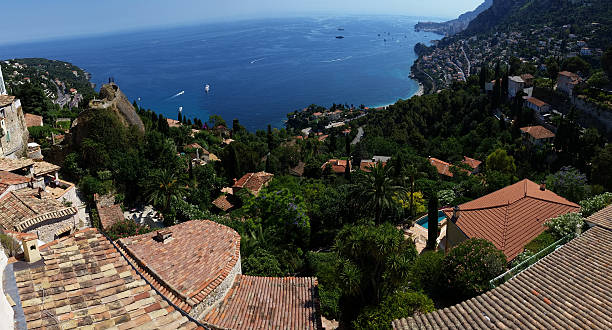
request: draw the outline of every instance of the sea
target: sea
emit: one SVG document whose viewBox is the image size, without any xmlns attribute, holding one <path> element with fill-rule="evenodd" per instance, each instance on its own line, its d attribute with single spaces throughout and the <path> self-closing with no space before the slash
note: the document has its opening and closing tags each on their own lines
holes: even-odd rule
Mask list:
<svg viewBox="0 0 612 330">
<path fill-rule="evenodd" d="M 418 83 L 409 77 L 411 67 L 417 57 L 413 49 L 418 41 L 427 44 L 438 37 L 431 33 L 414 31 L 414 25 L 423 18 L 399 16 L 346 16 L 273 19 L 204 24 L 116 34 L 47 41 L 23 44 L 0 45 L 0 59 L 40 57 L 71 62 L 93 75 L 91 80 L 98 88 L 112 77 L 130 100 L 136 100 L 141 107 L 151 109 L 170 118 L 177 118 L 180 106 L 184 116 L 206 120 L 213 114 L 221 115 L 228 123 L 236 118 L 249 130 L 265 129 L 269 123 L 274 127 L 283 127 L 287 113 L 315 104 L 328 107 L 334 103 L 375 107 L 389 104 L 413 96 L 418 90 Z M 209 84 L 209 92 L 204 91 Z"/>
</svg>

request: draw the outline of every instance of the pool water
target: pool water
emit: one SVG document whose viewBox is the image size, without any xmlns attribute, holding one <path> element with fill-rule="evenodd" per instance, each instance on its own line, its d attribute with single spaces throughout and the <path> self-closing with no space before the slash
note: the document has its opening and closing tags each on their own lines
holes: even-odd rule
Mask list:
<svg viewBox="0 0 612 330">
<path fill-rule="evenodd" d="M 426 229 L 428 229 L 428 217 L 427 215 L 417 221 L 417 225 L 418 224 Z M 446 215 L 441 211 L 439 211 L 438 214 L 438 223 L 439 223 L 445 219 L 446 219 Z"/>
</svg>

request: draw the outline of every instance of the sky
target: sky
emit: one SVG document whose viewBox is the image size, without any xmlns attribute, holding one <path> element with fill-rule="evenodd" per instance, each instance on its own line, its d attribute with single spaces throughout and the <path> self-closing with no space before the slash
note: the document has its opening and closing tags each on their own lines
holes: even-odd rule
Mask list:
<svg viewBox="0 0 612 330">
<path fill-rule="evenodd" d="M 260 18 L 273 18 L 294 16 L 373 14 L 387 14 L 447 18 L 455 18 L 461 13 L 475 9 L 484 0 L 106 0 L 102 1 L 82 0 L 9 0 L 2 4 L 2 11 L 12 15 L 3 15 L 2 22 L 4 27 L 0 33 L 0 44 L 11 43 L 20 43 L 57 38 L 95 34 L 101 34 L 158 27 L 185 25 L 210 22 Z"/>
</svg>

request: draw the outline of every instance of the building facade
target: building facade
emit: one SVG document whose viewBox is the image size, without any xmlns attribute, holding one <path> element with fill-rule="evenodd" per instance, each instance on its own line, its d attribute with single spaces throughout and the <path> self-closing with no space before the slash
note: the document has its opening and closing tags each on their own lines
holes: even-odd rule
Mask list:
<svg viewBox="0 0 612 330">
<path fill-rule="evenodd" d="M 27 143 L 29 135 L 20 101 L 13 96 L 8 95 L 6 89 L 3 78 L 2 73 L 0 68 L 0 157 L 18 158 L 26 154 Z"/>
</svg>

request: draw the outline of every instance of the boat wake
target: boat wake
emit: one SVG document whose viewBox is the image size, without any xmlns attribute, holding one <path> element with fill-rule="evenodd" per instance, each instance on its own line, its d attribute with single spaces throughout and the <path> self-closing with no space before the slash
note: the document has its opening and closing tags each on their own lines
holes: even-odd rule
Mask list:
<svg viewBox="0 0 612 330">
<path fill-rule="evenodd" d="M 184 94 L 185 92 L 186 91 L 182 91 L 170 97 L 169 99 L 173 99 Z"/>
<path fill-rule="evenodd" d="M 349 59 L 353 57 L 351 56 L 346 56 L 348 57 L 341 58 L 330 60 L 325 61 L 321 61 L 321 63 L 326 63 L 341 62 Z"/>
<path fill-rule="evenodd" d="M 251 61 L 250 64 L 252 64 L 256 63 L 265 59 L 265 56 L 264 58 L 256 59 Z"/>
</svg>

